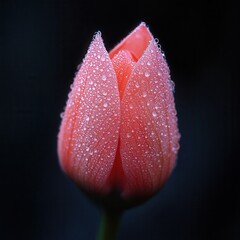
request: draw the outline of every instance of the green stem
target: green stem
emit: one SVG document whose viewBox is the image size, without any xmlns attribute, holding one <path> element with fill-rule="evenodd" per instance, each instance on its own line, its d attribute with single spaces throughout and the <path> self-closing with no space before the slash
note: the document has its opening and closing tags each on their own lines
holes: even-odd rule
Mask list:
<svg viewBox="0 0 240 240">
<path fill-rule="evenodd" d="M 99 232 L 98 239 L 99 240 L 115 240 L 117 235 L 117 232 L 121 217 L 122 213 L 121 211 L 115 210 L 104 209 L 102 215 Z"/>
</svg>

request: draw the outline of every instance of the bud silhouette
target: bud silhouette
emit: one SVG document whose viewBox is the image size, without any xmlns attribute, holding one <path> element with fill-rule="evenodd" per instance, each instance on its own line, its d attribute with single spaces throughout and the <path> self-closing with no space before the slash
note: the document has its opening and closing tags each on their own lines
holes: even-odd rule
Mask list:
<svg viewBox="0 0 240 240">
<path fill-rule="evenodd" d="M 99 32 L 95 35 L 81 66 L 75 77 L 62 121 L 58 138 L 58 153 L 62 169 L 79 187 L 90 195 L 104 200 L 113 195 L 122 202 L 140 202 L 147 199 L 159 190 L 165 183 L 174 167 L 179 146 L 179 136 L 176 113 L 172 89 L 174 85 L 170 79 L 169 69 L 165 59 L 156 41 L 145 24 L 141 23 L 138 27 L 117 45 L 112 51 L 108 53 Z"/>
</svg>

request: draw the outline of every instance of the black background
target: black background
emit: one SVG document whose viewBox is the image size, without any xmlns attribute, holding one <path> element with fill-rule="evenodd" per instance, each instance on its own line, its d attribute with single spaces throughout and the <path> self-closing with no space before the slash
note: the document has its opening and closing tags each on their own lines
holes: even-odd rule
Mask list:
<svg viewBox="0 0 240 240">
<path fill-rule="evenodd" d="M 236 1 L 141 1 L 72 1 L 16 1 L 0 1 L 0 154 L 1 158 L 0 175 L 0 239 L 67 240 L 94 239 L 100 218 L 100 212 L 60 170 L 56 150 L 56 142 L 60 118 L 77 66 L 82 60 L 94 33 L 100 29 L 108 51 L 142 21 L 146 22 L 154 36 L 158 38 L 166 55 L 176 87 L 175 97 L 181 135 L 181 147 L 178 158 L 178 164 L 166 185 L 156 196 L 143 205 L 125 212 L 119 231 L 119 239 L 183 240 L 208 239 L 224 239 L 233 240 L 240 239 L 240 209 L 239 116 L 238 93 L 239 69 L 239 11 Z"/>
</svg>

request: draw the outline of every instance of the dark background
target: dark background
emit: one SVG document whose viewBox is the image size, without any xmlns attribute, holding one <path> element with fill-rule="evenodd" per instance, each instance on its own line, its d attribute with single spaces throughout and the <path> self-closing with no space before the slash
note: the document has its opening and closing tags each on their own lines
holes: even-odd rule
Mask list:
<svg viewBox="0 0 240 240">
<path fill-rule="evenodd" d="M 154 36 L 158 38 L 166 55 L 176 87 L 175 97 L 181 135 L 181 147 L 178 158 L 178 164 L 166 185 L 156 196 L 143 205 L 130 210 L 124 214 L 119 233 L 119 239 L 181 240 L 216 239 L 224 239 L 233 240 L 240 239 L 240 207 L 239 108 L 237 102 L 240 94 L 238 90 L 239 72 L 239 9 L 236 1 L 147 1 L 114 1 L 105 3 L 101 1 L 59 1 L 10 1 L 0 1 L 0 162 L 0 240 L 22 239 L 41 240 L 90 240 L 95 238 L 100 216 L 99 211 L 60 170 L 56 150 L 56 142 L 60 118 L 77 66 L 82 60 L 94 33 L 100 29 L 106 46 L 109 50 L 142 21 L 147 23 Z"/>
</svg>

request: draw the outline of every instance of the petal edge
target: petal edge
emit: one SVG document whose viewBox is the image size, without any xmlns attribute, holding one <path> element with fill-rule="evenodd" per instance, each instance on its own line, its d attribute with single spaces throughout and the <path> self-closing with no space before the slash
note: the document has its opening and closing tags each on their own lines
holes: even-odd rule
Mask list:
<svg viewBox="0 0 240 240">
<path fill-rule="evenodd" d="M 94 38 L 90 46 L 83 62 L 74 80 L 74 85 L 68 99 L 64 117 L 60 129 L 58 144 L 58 153 L 60 158 L 60 162 L 63 169 L 76 183 L 87 190 L 103 193 L 108 192 L 108 186 L 106 186 L 106 182 L 112 167 L 116 153 L 119 135 L 120 117 L 120 99 L 117 87 L 117 81 L 113 66 L 102 40 L 100 33 L 97 33 Z"/>
<path fill-rule="evenodd" d="M 120 149 L 124 173 L 127 179 L 128 184 L 125 189 L 124 195 L 128 197 L 132 195 L 151 195 L 162 187 L 173 168 L 175 164 L 179 135 L 177 125 L 177 121 L 173 95 L 170 82 L 170 76 L 168 66 L 155 40 L 152 40 L 142 56 L 135 66 L 131 75 L 121 103 L 121 110 Z"/>
</svg>

